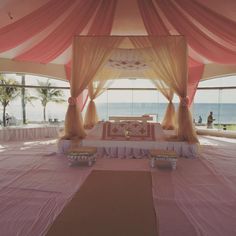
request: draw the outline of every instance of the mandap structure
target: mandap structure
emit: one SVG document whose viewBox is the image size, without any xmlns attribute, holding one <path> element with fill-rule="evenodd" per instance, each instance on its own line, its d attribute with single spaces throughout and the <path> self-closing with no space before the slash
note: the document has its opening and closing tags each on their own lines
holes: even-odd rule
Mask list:
<svg viewBox="0 0 236 236">
<path fill-rule="evenodd" d="M 173 113 L 172 102 L 173 92 L 179 96 L 180 102 L 177 125 L 172 120 L 164 119 L 163 127 L 169 129 L 178 128 L 177 139 L 194 143 L 198 142 L 191 123 L 191 115 L 188 108 L 192 101 L 199 81 L 218 76 L 235 74 L 236 70 L 236 2 L 232 0 L 223 1 L 219 0 L 171 0 L 167 1 L 161 0 L 56 0 L 2 0 L 0 4 L 0 73 L 8 72 L 27 73 L 47 76 L 70 81 L 71 91 L 65 126 L 65 138 L 83 138 L 85 134 L 83 126 L 92 127 L 97 121 L 94 99 L 109 86 L 109 81 L 126 76 L 138 76 L 153 80 L 154 84 L 165 96 L 170 101 L 167 111 L 168 117 Z M 81 117 L 81 109 L 84 101 L 83 96 L 86 92 L 90 98 L 89 108 L 86 114 L 84 125 Z"/>
</svg>

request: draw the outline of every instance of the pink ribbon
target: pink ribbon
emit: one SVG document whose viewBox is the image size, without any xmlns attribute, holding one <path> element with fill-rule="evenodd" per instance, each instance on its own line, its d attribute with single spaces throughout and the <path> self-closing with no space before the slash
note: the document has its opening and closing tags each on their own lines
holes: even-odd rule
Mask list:
<svg viewBox="0 0 236 236">
<path fill-rule="evenodd" d="M 69 97 L 68 100 L 69 105 L 74 106 L 78 103 L 78 99 L 74 97 Z"/>
<path fill-rule="evenodd" d="M 186 107 L 188 106 L 190 101 L 189 102 L 189 97 L 187 96 L 185 97 L 181 97 L 180 100 L 180 105 Z"/>
</svg>

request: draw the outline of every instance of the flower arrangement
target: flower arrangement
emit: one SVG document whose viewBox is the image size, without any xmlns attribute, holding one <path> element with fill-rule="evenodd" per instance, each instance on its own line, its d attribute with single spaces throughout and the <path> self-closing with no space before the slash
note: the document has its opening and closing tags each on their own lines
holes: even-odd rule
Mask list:
<svg viewBox="0 0 236 236">
<path fill-rule="evenodd" d="M 127 139 L 128 139 L 130 138 L 130 134 L 129 130 L 125 129 L 127 130 L 124 130 L 124 135 L 126 138 Z"/>
</svg>

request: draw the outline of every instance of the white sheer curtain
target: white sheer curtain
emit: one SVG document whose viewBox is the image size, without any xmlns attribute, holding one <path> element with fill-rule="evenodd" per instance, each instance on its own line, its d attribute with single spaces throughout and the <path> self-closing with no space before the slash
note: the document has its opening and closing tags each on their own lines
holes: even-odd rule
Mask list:
<svg viewBox="0 0 236 236">
<path fill-rule="evenodd" d="M 187 88 L 187 47 L 186 40 L 184 36 L 165 36 L 161 37 L 151 36 L 143 36 L 139 37 L 130 37 L 131 42 L 132 41 L 136 48 L 142 48 L 141 52 L 146 61 L 149 65 L 155 72 L 161 80 L 178 95 L 180 99 L 180 103 L 178 111 L 178 123 L 177 132 L 178 140 L 187 141 L 191 143 L 195 143 L 198 142 L 196 132 L 193 127 L 192 121 L 192 117 L 188 107 Z"/>
<path fill-rule="evenodd" d="M 174 130 L 176 127 L 176 121 L 175 108 L 173 103 L 172 102 L 174 94 L 173 90 L 169 88 L 167 88 L 163 81 L 159 80 L 152 80 L 153 83 L 156 87 L 165 97 L 168 101 L 169 102 L 167 106 L 165 114 L 163 120 L 161 124 L 163 129 L 170 130 Z"/>
<path fill-rule="evenodd" d="M 79 107 L 77 103 L 77 98 L 83 90 L 87 87 L 89 83 L 104 66 L 112 53 L 113 49 L 118 47 L 118 46 L 122 40 L 122 37 L 106 37 L 101 36 L 97 37 L 85 36 L 79 36 L 74 38 L 73 45 L 73 57 L 72 76 L 70 85 L 71 87 L 71 96 L 68 100 L 69 104 L 65 120 L 65 134 L 63 138 L 68 139 L 83 139 L 86 135 L 83 124 L 82 116 Z"/>
</svg>

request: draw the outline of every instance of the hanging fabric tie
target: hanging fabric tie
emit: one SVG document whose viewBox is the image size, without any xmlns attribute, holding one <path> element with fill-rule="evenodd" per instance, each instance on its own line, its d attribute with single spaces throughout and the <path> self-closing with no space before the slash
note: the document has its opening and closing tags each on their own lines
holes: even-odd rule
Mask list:
<svg viewBox="0 0 236 236">
<path fill-rule="evenodd" d="M 190 106 L 189 105 L 189 97 L 187 96 L 185 97 L 180 97 L 180 105 L 186 107 Z"/>
<path fill-rule="evenodd" d="M 70 106 L 74 106 L 79 103 L 79 101 L 77 97 L 69 97 L 68 100 L 68 102 Z"/>
</svg>

